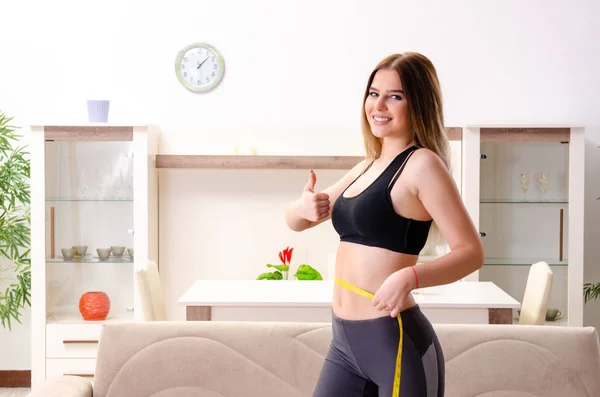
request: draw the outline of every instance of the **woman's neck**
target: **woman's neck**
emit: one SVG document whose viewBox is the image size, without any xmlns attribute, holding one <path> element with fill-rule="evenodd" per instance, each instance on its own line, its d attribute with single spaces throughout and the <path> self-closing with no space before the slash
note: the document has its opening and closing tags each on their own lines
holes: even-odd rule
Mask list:
<svg viewBox="0 0 600 397">
<path fill-rule="evenodd" d="M 388 162 L 395 158 L 399 154 L 414 144 L 414 140 L 406 137 L 400 138 L 385 138 L 383 139 L 381 152 L 379 158 L 383 162 Z"/>
</svg>

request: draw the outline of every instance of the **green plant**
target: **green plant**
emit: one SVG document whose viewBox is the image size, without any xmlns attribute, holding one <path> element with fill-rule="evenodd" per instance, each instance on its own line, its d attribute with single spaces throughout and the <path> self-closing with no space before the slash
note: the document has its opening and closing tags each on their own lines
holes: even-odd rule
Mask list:
<svg viewBox="0 0 600 397">
<path fill-rule="evenodd" d="M 584 295 L 585 303 L 589 302 L 588 301 L 597 299 L 600 295 L 600 283 L 595 284 L 591 283 L 587 283 L 585 284 L 584 285 Z"/>
<path fill-rule="evenodd" d="M 257 280 L 287 280 L 289 272 L 293 250 L 293 248 L 287 247 L 285 249 L 279 252 L 279 258 L 282 263 L 277 265 L 267 264 L 267 267 L 276 269 L 274 271 L 262 273 L 257 278 Z M 305 264 L 301 264 L 298 268 L 293 277 L 299 280 L 322 280 L 322 277 L 320 273 L 309 265 Z"/>
<path fill-rule="evenodd" d="M 30 250 L 30 190 L 29 186 L 30 166 L 28 155 L 21 146 L 14 147 L 12 142 L 19 141 L 20 136 L 15 133 L 16 127 L 10 125 L 12 118 L 7 117 L 4 112 L 0 111 L 0 282 L 4 285 L 8 285 L 4 292 L 0 292 L 0 320 L 3 326 L 11 330 L 11 318 L 20 323 L 20 310 L 30 304 L 31 275 Z"/>
<path fill-rule="evenodd" d="M 321 275 L 317 270 L 306 264 L 303 264 L 298 267 L 297 271 L 294 275 L 295 278 L 299 280 L 322 280 L 322 276 Z"/>
</svg>

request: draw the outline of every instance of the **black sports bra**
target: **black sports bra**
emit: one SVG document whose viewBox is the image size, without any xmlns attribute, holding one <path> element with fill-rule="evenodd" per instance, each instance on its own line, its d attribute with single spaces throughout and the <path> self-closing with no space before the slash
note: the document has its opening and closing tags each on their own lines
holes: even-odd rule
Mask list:
<svg viewBox="0 0 600 397">
<path fill-rule="evenodd" d="M 403 170 L 404 166 L 412 154 L 419 147 L 411 146 L 400 153 L 366 189 L 353 197 L 343 197 L 346 190 L 370 167 L 372 163 L 343 191 L 334 204 L 331 218 L 334 228 L 340 236 L 340 241 L 351 242 L 369 246 L 381 247 L 395 252 L 418 255 L 426 243 L 432 220 L 424 221 L 402 217 L 394 211 L 390 193 L 394 184 Z"/>
</svg>

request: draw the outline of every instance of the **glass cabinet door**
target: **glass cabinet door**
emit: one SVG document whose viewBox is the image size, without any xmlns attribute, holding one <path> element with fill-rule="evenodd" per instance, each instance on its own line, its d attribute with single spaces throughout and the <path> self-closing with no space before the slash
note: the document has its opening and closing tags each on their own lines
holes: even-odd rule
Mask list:
<svg viewBox="0 0 600 397">
<path fill-rule="evenodd" d="M 480 132 L 479 229 L 485 249 L 485 262 L 479 273 L 479 280 L 493 282 L 517 300 L 522 302 L 531 265 L 539 261 L 548 262 L 554 275 L 548 307 L 560 311 L 556 317 L 547 319 L 546 325 L 566 325 L 568 314 L 569 286 L 568 282 L 569 250 L 569 172 L 570 162 L 569 129 L 530 131 L 504 131 L 492 128 L 482 128 Z M 518 320 L 518 312 L 514 311 L 515 324 Z"/>
<path fill-rule="evenodd" d="M 133 261 L 135 249 L 133 242 L 133 150 L 132 141 L 116 141 L 50 140 L 45 142 L 46 286 L 46 306 L 48 322 L 81 322 L 87 320 L 133 319 L 134 293 L 134 276 Z"/>
</svg>

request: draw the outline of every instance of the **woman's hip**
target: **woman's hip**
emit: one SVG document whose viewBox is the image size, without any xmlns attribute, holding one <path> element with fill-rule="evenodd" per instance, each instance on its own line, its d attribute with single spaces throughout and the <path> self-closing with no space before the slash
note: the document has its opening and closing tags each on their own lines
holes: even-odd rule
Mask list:
<svg viewBox="0 0 600 397">
<path fill-rule="evenodd" d="M 444 362 L 443 353 L 433 327 L 418 305 L 405 310 L 396 318 L 385 316 L 369 319 L 354 320 L 341 318 L 333 314 L 332 325 L 333 337 L 327 360 L 355 375 L 373 382 L 386 390 L 395 389 L 412 390 L 400 396 L 421 396 L 420 391 L 425 390 L 427 384 L 442 384 L 444 376 Z"/>
</svg>

